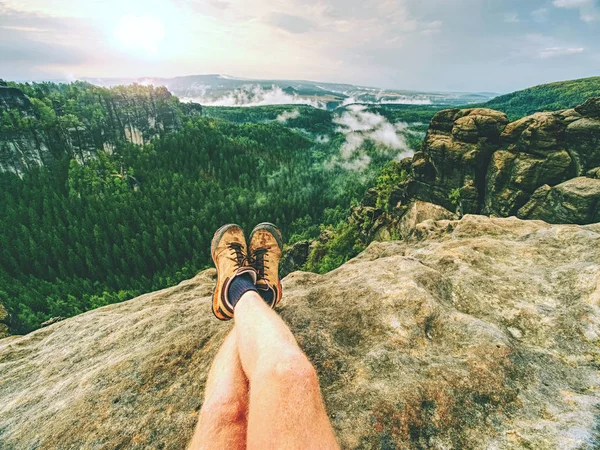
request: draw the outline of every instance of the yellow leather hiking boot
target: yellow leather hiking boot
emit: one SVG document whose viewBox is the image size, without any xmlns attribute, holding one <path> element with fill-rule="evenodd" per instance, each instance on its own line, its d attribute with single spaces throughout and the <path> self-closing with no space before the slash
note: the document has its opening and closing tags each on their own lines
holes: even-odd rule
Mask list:
<svg viewBox="0 0 600 450">
<path fill-rule="evenodd" d="M 251 275 L 252 279 L 256 284 L 257 278 L 257 271 L 249 265 L 247 246 L 243 230 L 238 225 L 232 224 L 228 224 L 217 230 L 212 240 L 211 247 L 211 255 L 217 270 L 217 282 L 213 297 L 213 304 L 212 309 L 215 316 L 219 319 L 224 321 L 233 319 L 234 309 L 228 299 L 228 290 L 232 280 L 237 276 L 247 273 Z"/>
<path fill-rule="evenodd" d="M 282 289 L 279 277 L 278 268 L 283 246 L 283 239 L 281 234 L 277 227 L 270 223 L 261 223 L 255 227 L 250 236 L 249 253 L 252 267 L 258 272 L 258 278 L 255 284 L 259 291 L 271 291 L 273 294 L 273 300 L 269 304 L 273 309 L 280 302 L 282 295 Z"/>
</svg>

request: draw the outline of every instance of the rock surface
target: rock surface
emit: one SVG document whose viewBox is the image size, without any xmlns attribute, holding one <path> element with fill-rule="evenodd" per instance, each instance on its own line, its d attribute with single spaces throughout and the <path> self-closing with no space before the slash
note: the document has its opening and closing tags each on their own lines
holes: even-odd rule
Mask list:
<svg viewBox="0 0 600 450">
<path fill-rule="evenodd" d="M 284 276 L 302 267 L 307 261 L 311 248 L 311 242 L 306 240 L 305 240 L 286 247 L 283 252 L 280 264 L 280 276 Z"/>
<path fill-rule="evenodd" d="M 296 272 L 285 278 L 282 315 L 317 368 L 329 413 L 343 449 L 404 448 L 496 448 L 575 449 L 598 448 L 600 301 L 600 225 L 549 225 L 543 222 L 467 215 L 461 220 L 423 221 L 404 242 L 373 243 L 364 253 L 327 275 Z M 192 434 L 209 366 L 230 325 L 216 321 L 210 312 L 210 296 L 215 274 L 211 269 L 178 286 L 62 321 L 23 337 L 0 339 L 0 449 L 134 448 L 139 449 L 182 449 Z"/>
<path fill-rule="evenodd" d="M 1 84 L 0 85 L 0 111 L 5 112 L 15 108 L 28 113 L 29 114 L 33 114 L 31 103 L 27 97 L 18 89 Z"/>
<path fill-rule="evenodd" d="M 566 223 L 583 224 L 600 222 L 600 179 L 596 179 L 584 177 L 579 177 L 567 181 L 554 187 L 544 185 L 537 190 L 526 205 L 519 210 L 518 217 L 524 219 L 534 219 L 543 220 L 550 223 Z"/>
<path fill-rule="evenodd" d="M 573 159 L 568 151 L 564 137 L 566 124 L 560 113 L 538 113 L 509 124 L 501 135 L 502 146 L 493 156 L 486 176 L 486 192 L 483 213 L 504 216 L 515 215 L 518 210 L 531 196 L 537 188 L 545 184 L 556 185 L 576 175 Z"/>
<path fill-rule="evenodd" d="M 479 108 L 462 110 L 454 109 L 441 111 L 433 118 L 422 149 L 413 156 L 409 179 L 394 191 L 394 199 L 405 205 L 416 199 L 436 204 L 461 214 L 476 213 L 504 217 L 515 215 L 529 202 L 536 191 L 546 185 L 554 187 L 574 178 L 581 177 L 600 165 L 600 98 L 593 98 L 576 108 L 564 111 L 537 113 L 509 123 L 505 115 L 496 111 Z M 584 211 L 571 215 L 562 215 L 560 220 L 570 221 L 569 217 L 595 217 Z M 559 201 L 562 197 L 555 195 L 554 202 Z M 573 206 L 564 204 L 563 210 Z"/>
<path fill-rule="evenodd" d="M 449 198 L 451 192 L 457 189 L 462 191 L 463 213 L 476 213 L 480 211 L 485 193 L 486 171 L 493 153 L 499 146 L 500 136 L 508 122 L 506 115 L 497 111 L 481 108 L 463 110 L 453 109 L 440 112 L 433 118 L 422 149 L 413 156 L 412 173 L 416 184 L 416 198 L 443 206 L 448 209 L 453 207 Z"/>
</svg>

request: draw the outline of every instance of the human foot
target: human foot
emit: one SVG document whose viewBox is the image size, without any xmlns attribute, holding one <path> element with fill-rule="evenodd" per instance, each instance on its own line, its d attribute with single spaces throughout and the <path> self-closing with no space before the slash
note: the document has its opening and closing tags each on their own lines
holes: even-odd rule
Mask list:
<svg viewBox="0 0 600 450">
<path fill-rule="evenodd" d="M 246 290 L 257 290 L 254 286 L 257 280 L 257 271 L 250 266 L 246 241 L 243 230 L 238 225 L 228 224 L 216 231 L 211 244 L 211 254 L 217 270 L 217 282 L 213 297 L 213 304 L 212 309 L 215 316 L 221 320 L 226 321 L 233 319 L 235 303 Z M 235 279 L 235 284 L 230 297 L 230 288 Z"/>
<path fill-rule="evenodd" d="M 279 277 L 278 268 L 283 246 L 283 241 L 281 233 L 276 226 L 270 223 L 261 223 L 255 227 L 250 236 L 249 253 L 252 267 L 258 272 L 258 278 L 256 282 L 256 286 L 260 294 L 270 307 L 274 308 L 280 302 L 282 295 L 282 289 Z"/>
</svg>

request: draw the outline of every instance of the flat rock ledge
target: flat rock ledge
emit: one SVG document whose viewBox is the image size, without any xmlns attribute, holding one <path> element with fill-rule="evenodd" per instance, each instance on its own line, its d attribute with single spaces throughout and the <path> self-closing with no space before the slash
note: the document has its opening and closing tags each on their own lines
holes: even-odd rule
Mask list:
<svg viewBox="0 0 600 450">
<path fill-rule="evenodd" d="M 585 449 L 599 446 L 600 225 L 550 225 L 544 222 L 467 215 L 461 220 L 426 221 L 418 225 L 407 241 L 373 243 L 364 253 L 327 275 L 293 272 L 284 281 L 284 299 L 280 312 L 317 368 L 330 417 L 343 449 L 435 448 L 440 449 L 494 448 Z M 183 449 L 192 433 L 199 409 L 210 362 L 231 325 L 213 319 L 209 302 L 216 272 L 209 270 L 177 286 L 61 321 L 22 337 L 0 339 L 0 449 Z"/>
</svg>

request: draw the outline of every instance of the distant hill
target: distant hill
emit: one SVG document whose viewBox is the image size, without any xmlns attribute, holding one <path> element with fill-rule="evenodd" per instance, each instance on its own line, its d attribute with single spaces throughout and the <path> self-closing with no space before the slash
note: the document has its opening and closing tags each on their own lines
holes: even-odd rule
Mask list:
<svg viewBox="0 0 600 450">
<path fill-rule="evenodd" d="M 171 78 L 110 79 L 90 78 L 85 81 L 102 86 L 112 86 L 135 83 L 144 85 L 165 86 L 172 93 L 185 101 L 192 101 L 207 106 L 259 106 L 289 104 L 302 104 L 332 110 L 340 106 L 355 103 L 397 105 L 436 105 L 453 106 L 484 102 L 497 95 L 490 93 L 423 92 L 415 91 L 383 89 L 379 88 L 337 83 L 325 83 L 301 80 L 250 79 L 223 75 L 214 74 L 210 75 L 196 75 Z"/>
<path fill-rule="evenodd" d="M 542 111 L 552 111 L 571 108 L 585 102 L 589 97 L 600 96 L 600 76 L 574 80 L 555 82 L 533 87 L 497 97 L 481 105 L 491 109 L 502 111 L 508 115 L 511 120 Z"/>
</svg>

